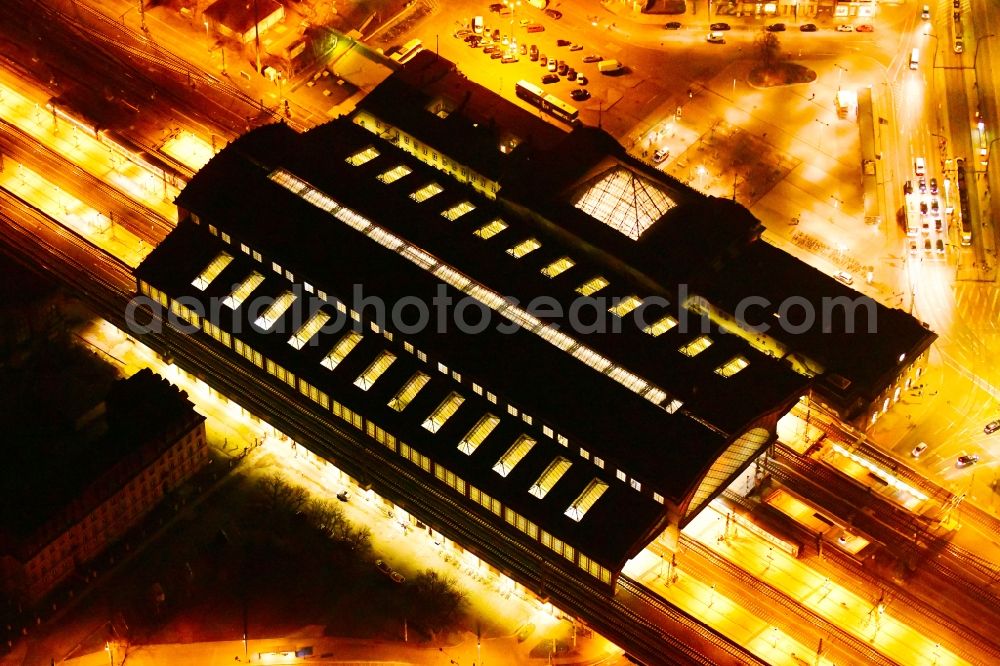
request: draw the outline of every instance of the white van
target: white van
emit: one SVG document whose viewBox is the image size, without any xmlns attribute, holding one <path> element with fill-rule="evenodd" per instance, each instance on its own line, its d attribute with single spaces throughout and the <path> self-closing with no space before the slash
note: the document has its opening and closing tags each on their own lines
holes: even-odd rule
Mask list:
<svg viewBox="0 0 1000 666">
<path fill-rule="evenodd" d="M 909 64 L 909 69 L 913 70 L 917 69 L 919 64 L 919 58 L 920 54 L 918 48 L 912 48 Z"/>
<path fill-rule="evenodd" d="M 925 4 L 922 8 L 921 15 L 922 20 L 930 20 L 930 6 Z"/>
<path fill-rule="evenodd" d="M 475 16 L 472 21 L 472 27 L 475 34 L 479 35 L 483 34 L 484 26 L 483 16 Z"/>
<path fill-rule="evenodd" d="M 598 63 L 598 71 L 603 74 L 608 74 L 621 71 L 624 67 L 618 60 L 611 59 L 609 60 L 603 60 Z"/>
<path fill-rule="evenodd" d="M 926 168 L 924 158 L 920 157 L 914 157 L 914 172 L 917 177 L 926 175 Z"/>
</svg>

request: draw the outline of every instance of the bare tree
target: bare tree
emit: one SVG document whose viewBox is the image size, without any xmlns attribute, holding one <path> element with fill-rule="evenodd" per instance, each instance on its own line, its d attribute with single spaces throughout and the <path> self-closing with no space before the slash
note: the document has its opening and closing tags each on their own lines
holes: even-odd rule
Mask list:
<svg viewBox="0 0 1000 666">
<path fill-rule="evenodd" d="M 261 480 L 258 485 L 262 495 L 261 504 L 264 512 L 272 515 L 277 514 L 295 515 L 301 511 L 308 499 L 308 495 L 304 488 L 292 485 L 283 480 L 279 474 L 275 473 Z"/>
<path fill-rule="evenodd" d="M 770 69 L 780 62 L 782 58 L 781 45 L 777 34 L 763 28 L 755 39 L 755 46 L 757 50 L 759 61 L 761 65 L 764 69 Z"/>
</svg>

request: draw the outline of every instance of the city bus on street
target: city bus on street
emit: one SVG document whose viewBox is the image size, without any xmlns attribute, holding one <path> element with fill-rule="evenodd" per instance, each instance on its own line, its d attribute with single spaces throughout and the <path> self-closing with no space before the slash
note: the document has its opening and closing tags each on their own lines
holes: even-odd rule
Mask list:
<svg viewBox="0 0 1000 666">
<path fill-rule="evenodd" d="M 543 91 L 539 86 L 525 80 L 521 80 L 514 85 L 517 96 L 543 111 L 568 124 L 574 125 L 579 122 L 579 111 L 574 107 L 564 102 L 554 95 Z"/>
</svg>

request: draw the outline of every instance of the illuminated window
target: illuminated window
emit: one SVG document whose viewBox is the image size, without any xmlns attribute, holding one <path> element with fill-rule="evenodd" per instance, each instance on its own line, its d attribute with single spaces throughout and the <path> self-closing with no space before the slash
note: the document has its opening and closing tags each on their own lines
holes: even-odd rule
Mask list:
<svg viewBox="0 0 1000 666">
<path fill-rule="evenodd" d="M 712 340 L 706 336 L 702 335 L 680 348 L 680 352 L 688 356 L 695 356 L 711 346 Z"/>
<path fill-rule="evenodd" d="M 208 286 L 231 262 L 233 258 L 228 252 L 221 252 L 216 256 L 196 278 L 192 281 L 192 285 L 200 290 L 204 291 Z"/>
<path fill-rule="evenodd" d="M 609 308 L 609 312 L 610 312 L 620 317 L 623 317 L 637 308 L 642 302 L 636 295 L 631 295 L 621 300 L 616 304 Z"/>
<path fill-rule="evenodd" d="M 382 351 L 379 355 L 355 381 L 354 385 L 364 390 L 368 390 L 373 384 L 390 366 L 396 358 L 395 355 L 387 351 Z"/>
<path fill-rule="evenodd" d="M 716 368 L 715 372 L 724 377 L 730 377 L 738 373 L 748 365 L 748 360 L 741 356 L 736 356 L 720 367 Z"/>
<path fill-rule="evenodd" d="M 569 257 L 562 257 L 548 265 L 541 270 L 542 274 L 552 279 L 575 265 L 575 263 Z"/>
<path fill-rule="evenodd" d="M 608 488 L 608 484 L 595 477 L 588 485 L 580 495 L 570 506 L 566 511 L 565 515 L 576 521 L 580 521 L 587 512 L 606 491 Z"/>
<path fill-rule="evenodd" d="M 463 397 L 457 393 L 453 392 L 443 401 L 440 404 L 424 422 L 423 427 L 431 432 L 437 432 L 458 409 L 464 401 Z"/>
<path fill-rule="evenodd" d="M 537 441 L 526 435 L 521 435 L 502 457 L 498 461 L 494 466 L 493 470 L 505 478 L 513 469 L 532 449 Z"/>
<path fill-rule="evenodd" d="M 377 179 L 382 182 L 388 184 L 393 182 L 407 175 L 413 171 L 407 166 L 403 165 L 399 165 L 382 173 L 377 176 Z"/>
<path fill-rule="evenodd" d="M 264 277 L 259 273 L 254 271 L 238 285 L 234 288 L 231 294 L 224 299 L 223 303 L 231 309 L 237 309 L 264 280 Z"/>
<path fill-rule="evenodd" d="M 466 435 L 460 442 L 458 446 L 459 450 L 470 456 L 482 443 L 485 439 L 495 428 L 500 422 L 499 418 L 487 412 Z"/>
<path fill-rule="evenodd" d="M 653 498 L 657 503 L 664 504 L 665 502 L 664 496 L 656 492 L 653 493 Z"/>
<path fill-rule="evenodd" d="M 471 211 L 475 208 L 469 201 L 464 201 L 447 209 L 440 214 L 446 219 L 453 221 Z"/>
<path fill-rule="evenodd" d="M 500 219 L 494 219 L 494 220 L 476 230 L 474 234 L 483 240 L 491 238 L 506 229 L 508 225 Z"/>
<path fill-rule="evenodd" d="M 419 203 L 423 202 L 442 191 L 444 191 L 442 187 L 436 183 L 432 182 L 409 195 L 415 201 Z"/>
<path fill-rule="evenodd" d="M 362 339 L 361 334 L 355 331 L 350 331 L 341 338 L 321 362 L 321 365 L 333 371 Z"/>
<path fill-rule="evenodd" d="M 584 296 L 589 296 L 606 287 L 609 283 L 606 279 L 600 276 L 596 276 L 576 289 L 577 292 Z"/>
<path fill-rule="evenodd" d="M 380 154 L 374 147 L 370 146 L 348 157 L 345 161 L 352 166 L 359 166 L 364 164 L 378 156 Z"/>
<path fill-rule="evenodd" d="M 295 299 L 294 294 L 290 291 L 285 291 L 276 298 L 262 315 L 256 320 L 255 325 L 264 330 L 271 328 L 274 324 L 287 310 L 291 306 Z"/>
<path fill-rule="evenodd" d="M 656 337 L 668 331 L 677 325 L 677 320 L 668 315 L 663 317 L 654 323 L 645 327 L 643 331 L 651 336 Z"/>
<path fill-rule="evenodd" d="M 630 485 L 634 490 L 642 492 L 641 491 L 641 483 L 635 479 L 634 478 L 629 481 Z"/>
<path fill-rule="evenodd" d="M 539 498 L 544 498 L 545 496 L 570 467 L 571 463 L 568 459 L 561 457 L 557 457 L 543 472 L 529 490 L 532 495 Z"/>
<path fill-rule="evenodd" d="M 517 259 L 519 259 L 531 252 L 537 249 L 542 245 L 536 239 L 530 238 L 507 250 L 507 253 Z"/>
<path fill-rule="evenodd" d="M 296 349 L 300 349 L 306 345 L 313 336 L 317 334 L 322 327 L 330 320 L 330 316 L 326 312 L 319 310 L 305 323 L 299 329 L 287 342 Z"/>
<path fill-rule="evenodd" d="M 402 412 L 428 382 L 431 377 L 421 372 L 417 372 L 414 376 L 409 379 L 395 396 L 389 401 L 388 406 L 398 412 Z"/>
</svg>

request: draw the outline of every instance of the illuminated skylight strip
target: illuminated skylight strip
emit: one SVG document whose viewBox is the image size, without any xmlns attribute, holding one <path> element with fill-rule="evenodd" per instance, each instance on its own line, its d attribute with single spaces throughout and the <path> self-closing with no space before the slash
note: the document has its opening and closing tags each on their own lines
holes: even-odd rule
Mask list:
<svg viewBox="0 0 1000 666">
<path fill-rule="evenodd" d="M 264 280 L 264 276 L 254 270 L 245 280 L 234 288 L 231 294 L 224 299 L 223 304 L 232 309 L 237 309 Z"/>
<path fill-rule="evenodd" d="M 571 466 L 571 462 L 567 459 L 563 457 L 557 457 L 543 472 L 529 490 L 532 495 L 541 499 L 546 495 Z"/>
<path fill-rule="evenodd" d="M 276 298 L 262 315 L 255 322 L 256 326 L 266 330 L 272 327 L 277 320 L 285 313 L 295 300 L 294 294 L 290 291 L 285 291 Z"/>
<path fill-rule="evenodd" d="M 192 285 L 200 290 L 204 291 L 209 285 L 229 264 L 234 258 L 226 252 L 221 252 L 216 256 L 196 278 L 192 281 Z"/>
<path fill-rule="evenodd" d="M 414 376 L 409 379 L 395 396 L 389 401 L 388 406 L 395 411 L 400 412 L 404 410 L 416 396 L 419 392 L 429 381 L 430 377 L 426 374 L 418 371 Z"/>
<path fill-rule="evenodd" d="M 379 153 L 373 146 L 369 146 L 364 149 L 348 157 L 345 161 L 352 166 L 359 166 L 373 159 L 379 155 Z"/>
<path fill-rule="evenodd" d="M 521 435 L 507 451 L 497 462 L 492 469 L 505 478 L 520 461 L 524 459 L 534 446 L 537 441 L 526 435 Z"/>
<path fill-rule="evenodd" d="M 286 170 L 278 169 L 270 174 L 270 179 L 387 248 L 404 256 L 454 288 L 477 299 L 495 311 L 512 320 L 515 324 L 536 335 L 582 362 L 617 381 L 622 380 L 610 375 L 609 370 L 617 369 L 638 380 L 623 385 L 654 404 L 666 409 L 671 403 L 667 392 L 651 383 L 627 372 L 602 355 L 559 330 L 557 326 L 542 322 L 524 310 L 505 300 L 502 296 L 467 277 L 348 208 L 342 206 L 328 196 Z"/>
<path fill-rule="evenodd" d="M 354 383 L 357 387 L 367 391 L 373 384 L 389 367 L 396 359 L 396 356 L 390 352 L 383 350 L 361 375 L 358 376 Z"/>
<path fill-rule="evenodd" d="M 461 441 L 458 446 L 459 450 L 467 455 L 471 455 L 483 442 L 487 436 L 491 433 L 500 422 L 499 418 L 487 412 L 476 424 Z"/>
<path fill-rule="evenodd" d="M 464 397 L 453 391 L 434 411 L 423 423 L 423 427 L 431 432 L 437 432 L 458 409 L 464 401 Z"/>
<path fill-rule="evenodd" d="M 362 339 L 362 335 L 355 331 L 348 331 L 336 344 L 321 362 L 321 365 L 333 371 Z"/>
<path fill-rule="evenodd" d="M 581 494 L 570 506 L 566 511 L 565 515 L 578 522 L 580 521 L 587 512 L 605 492 L 609 487 L 607 483 L 595 478 L 588 485 Z"/>
<path fill-rule="evenodd" d="M 317 334 L 322 327 L 330 320 L 330 316 L 326 312 L 319 310 L 305 323 L 299 329 L 287 342 L 296 349 L 300 349 L 306 345 L 313 336 Z"/>
</svg>

